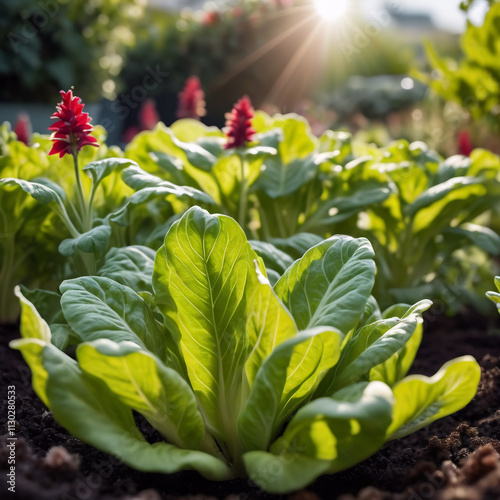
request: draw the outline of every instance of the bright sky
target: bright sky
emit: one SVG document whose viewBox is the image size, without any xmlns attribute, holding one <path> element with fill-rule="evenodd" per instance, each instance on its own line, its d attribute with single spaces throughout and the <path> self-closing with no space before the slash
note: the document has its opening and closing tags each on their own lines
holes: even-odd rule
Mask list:
<svg viewBox="0 0 500 500">
<path fill-rule="evenodd" d="M 458 33 L 464 31 L 466 23 L 466 17 L 459 8 L 460 0 L 361 0 L 367 12 L 372 13 L 384 8 L 386 4 L 396 6 L 404 12 L 422 12 L 431 14 L 435 23 L 439 28 Z M 487 2 L 484 0 L 476 0 L 477 4 L 470 13 L 471 20 L 475 23 L 481 22 L 487 9 Z"/>
</svg>

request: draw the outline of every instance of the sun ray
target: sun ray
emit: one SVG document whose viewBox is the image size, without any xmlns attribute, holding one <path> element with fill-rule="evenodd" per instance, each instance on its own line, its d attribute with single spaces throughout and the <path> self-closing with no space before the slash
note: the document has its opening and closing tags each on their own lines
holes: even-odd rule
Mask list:
<svg viewBox="0 0 500 500">
<path fill-rule="evenodd" d="M 315 8 L 311 5 L 304 5 L 300 6 L 293 6 L 274 11 L 270 11 L 264 14 L 262 17 L 265 21 L 278 19 L 278 18 L 292 15 L 302 11 L 310 11 Z"/>
<path fill-rule="evenodd" d="M 291 59 L 272 88 L 267 99 L 270 102 L 277 102 L 278 95 L 282 95 L 288 81 L 291 80 L 294 73 L 304 57 L 308 49 L 318 35 L 322 30 L 320 26 L 316 25 L 312 32 L 309 35 L 306 40 L 303 41 L 299 49 Z"/>
<path fill-rule="evenodd" d="M 223 86 L 240 73 L 246 69 L 268 53 L 289 37 L 312 19 L 315 14 L 312 14 L 304 19 L 300 22 L 292 26 L 279 35 L 270 40 L 247 56 L 234 66 L 231 70 L 224 73 L 215 81 L 214 86 L 215 88 Z"/>
</svg>

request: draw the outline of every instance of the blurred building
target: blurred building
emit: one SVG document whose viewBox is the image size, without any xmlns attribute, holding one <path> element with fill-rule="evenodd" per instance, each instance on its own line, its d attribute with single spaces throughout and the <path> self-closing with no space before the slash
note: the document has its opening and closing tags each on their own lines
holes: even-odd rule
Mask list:
<svg viewBox="0 0 500 500">
<path fill-rule="evenodd" d="M 148 0 L 148 5 L 155 8 L 161 8 L 167 10 L 175 11 L 179 11 L 185 8 L 197 9 L 202 8 L 206 0 Z"/>
<path fill-rule="evenodd" d="M 436 33 L 437 28 L 430 15 L 425 13 L 409 12 L 388 9 L 392 19 L 393 25 L 405 35 L 405 40 L 414 41 L 421 43 L 423 38 Z"/>
</svg>

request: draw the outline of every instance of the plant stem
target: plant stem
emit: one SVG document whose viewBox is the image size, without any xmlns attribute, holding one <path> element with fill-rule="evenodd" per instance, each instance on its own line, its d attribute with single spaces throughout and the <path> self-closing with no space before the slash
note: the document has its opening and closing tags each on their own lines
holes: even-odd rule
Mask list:
<svg viewBox="0 0 500 500">
<path fill-rule="evenodd" d="M 92 186 L 88 204 L 88 219 L 92 228 L 93 224 L 93 218 L 94 214 L 93 209 L 94 200 L 96 192 L 98 186 L 94 185 L 94 182 L 92 182 Z"/>
<path fill-rule="evenodd" d="M 72 201 L 70 196 L 68 196 L 67 199 L 71 214 L 78 225 L 81 227 L 83 226 L 83 221 L 81 217 L 79 212 Z"/>
<path fill-rule="evenodd" d="M 15 321 L 19 311 L 18 301 L 13 294 L 14 285 L 16 281 L 14 278 L 15 276 L 15 272 L 13 268 L 15 249 L 15 237 L 9 235 L 4 245 L 4 252 L 0 275 L 0 285 L 2 288 L 0 299 L 0 320 L 10 322 Z"/>
<path fill-rule="evenodd" d="M 281 238 L 285 238 L 287 237 L 284 225 L 282 214 L 280 210 L 279 203 L 278 199 L 274 199 L 273 202 L 274 213 L 276 218 L 276 226 L 278 229 Z"/>
<path fill-rule="evenodd" d="M 59 217 L 68 230 L 70 234 L 73 238 L 77 238 L 81 234 L 74 225 L 69 217 L 65 208 L 61 203 L 52 208 Z"/>
<path fill-rule="evenodd" d="M 85 274 L 89 276 L 93 276 L 96 274 L 97 270 L 97 266 L 96 259 L 94 254 L 86 253 L 82 251 L 77 252 L 80 256 L 85 270 Z"/>
<path fill-rule="evenodd" d="M 72 155 L 74 162 L 75 174 L 77 190 L 77 194 L 80 216 L 82 223 L 81 232 L 84 233 L 92 229 L 91 225 L 91 221 L 89 215 L 89 208 L 85 200 L 85 196 L 81 179 L 80 172 L 78 166 L 78 153 L 74 151 Z"/>
<path fill-rule="evenodd" d="M 77 189 L 77 195 L 81 222 L 81 233 L 85 233 L 91 230 L 93 225 L 93 216 L 92 209 L 94 194 L 94 190 L 92 190 L 91 199 L 87 205 L 78 165 L 78 151 L 75 149 L 72 154 L 74 162 L 75 173 Z M 95 255 L 86 253 L 82 251 L 78 251 L 79 256 L 87 275 L 94 275 L 97 268 Z"/>
<path fill-rule="evenodd" d="M 264 211 L 260 205 L 259 206 L 259 210 L 261 222 L 261 227 L 263 235 L 263 240 L 268 242 L 271 238 L 271 234 L 269 230 L 268 223 Z"/>
<path fill-rule="evenodd" d="M 240 198 L 239 207 L 239 215 L 238 220 L 241 227 L 245 230 L 246 219 L 247 199 L 247 188 L 245 176 L 245 162 L 242 155 L 238 155 L 240 160 L 241 168 Z"/>
</svg>

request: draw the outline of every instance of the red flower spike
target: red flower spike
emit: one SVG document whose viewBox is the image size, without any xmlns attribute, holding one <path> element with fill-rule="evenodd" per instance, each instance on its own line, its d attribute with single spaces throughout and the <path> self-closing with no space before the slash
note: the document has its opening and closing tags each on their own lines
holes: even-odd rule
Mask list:
<svg viewBox="0 0 500 500">
<path fill-rule="evenodd" d="M 202 20 L 202 25 L 205 26 L 212 26 L 216 24 L 220 19 L 219 14 L 215 11 L 208 11 L 206 12 L 205 12 L 203 17 Z"/>
<path fill-rule="evenodd" d="M 27 145 L 29 145 L 29 141 L 32 133 L 31 122 L 28 114 L 24 113 L 20 113 L 17 119 L 14 127 L 14 131 L 17 137 L 18 141 L 22 142 Z"/>
<path fill-rule="evenodd" d="M 200 79 L 196 76 L 192 76 L 186 80 L 186 82 L 183 91 L 178 94 L 179 100 L 177 112 L 176 114 L 179 119 L 187 118 L 198 119 L 206 115 L 205 102 L 205 94 L 201 87 Z"/>
<path fill-rule="evenodd" d="M 470 156 L 474 148 L 471 138 L 470 133 L 466 130 L 461 130 L 458 135 L 458 144 L 459 154 L 466 156 Z"/>
<path fill-rule="evenodd" d="M 154 99 L 149 98 L 142 104 L 138 114 L 139 122 L 142 130 L 152 130 L 160 120 L 160 116 L 159 115 L 156 107 L 156 103 Z"/>
<path fill-rule="evenodd" d="M 226 126 L 223 131 L 229 139 L 225 146 L 225 149 L 236 148 L 243 146 L 252 141 L 256 132 L 253 128 L 251 122 L 255 113 L 250 100 L 249 96 L 243 96 L 235 105 L 231 113 L 226 113 Z"/>
<path fill-rule="evenodd" d="M 63 98 L 62 102 L 56 106 L 57 110 L 51 117 L 53 119 L 59 119 L 49 129 L 53 132 L 50 138 L 54 143 L 48 155 L 57 154 L 62 158 L 65 154 L 75 154 L 80 151 L 84 145 L 99 146 L 96 139 L 89 134 L 94 129 L 90 123 L 91 119 L 88 114 L 82 112 L 84 105 L 79 97 L 73 96 L 71 89 L 66 92 L 60 91 Z"/>
</svg>

